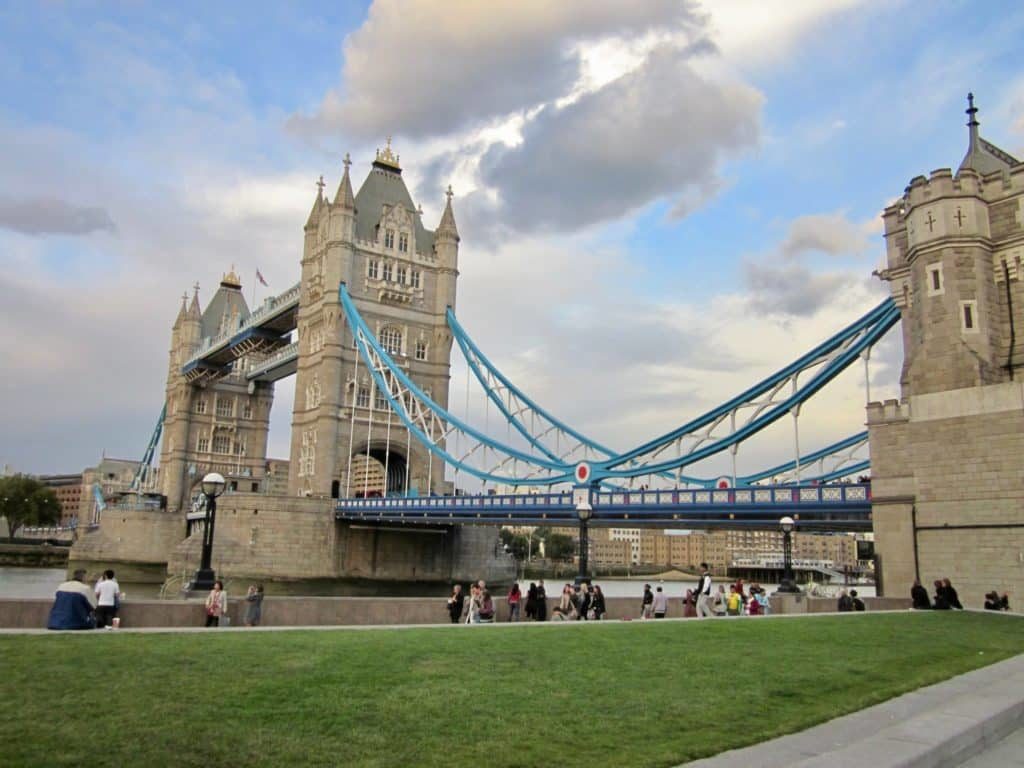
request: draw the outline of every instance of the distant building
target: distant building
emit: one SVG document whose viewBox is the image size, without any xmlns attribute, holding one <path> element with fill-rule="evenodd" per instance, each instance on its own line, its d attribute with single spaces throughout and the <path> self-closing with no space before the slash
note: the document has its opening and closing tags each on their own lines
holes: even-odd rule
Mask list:
<svg viewBox="0 0 1024 768">
<path fill-rule="evenodd" d="M 60 526 L 67 526 L 76 521 L 79 514 L 83 488 L 81 472 L 76 474 L 64 474 L 42 475 L 38 477 L 39 481 L 53 490 L 61 507 Z"/>
</svg>

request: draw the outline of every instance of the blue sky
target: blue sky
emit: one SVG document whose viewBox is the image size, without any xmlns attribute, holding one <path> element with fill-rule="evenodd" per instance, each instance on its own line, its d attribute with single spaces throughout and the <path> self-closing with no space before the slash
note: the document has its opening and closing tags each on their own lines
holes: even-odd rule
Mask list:
<svg viewBox="0 0 1024 768">
<path fill-rule="evenodd" d="M 0 89 L 0 290 L 4 316 L 0 464 L 35 472 L 76 471 L 107 455 L 140 456 L 162 400 L 169 334 L 182 292 L 199 280 L 203 299 L 232 264 L 238 265 L 248 298 L 257 266 L 278 291 L 297 280 L 302 226 L 321 172 L 332 189 L 349 150 L 357 186 L 386 135 L 392 134 L 414 196 L 434 225 L 451 182 L 461 234 L 459 316 L 494 362 L 530 382 L 528 393 L 596 438 L 623 448 L 683 422 L 767 374 L 864 312 L 886 294 L 869 274 L 884 258 L 879 212 L 916 175 L 958 165 L 966 147 L 965 94 L 976 92 L 983 136 L 1019 157 L 1024 156 L 1024 76 L 1018 63 L 1024 11 L 1017 3 L 706 0 L 703 6 L 657 0 L 637 6 L 601 0 L 574 3 L 391 0 L 364 4 L 21 4 L 0 7 Z M 864 423 L 859 377 L 841 379 L 807 418 L 807 449 L 844 437 Z M 900 351 L 892 340 L 877 355 L 872 396 L 895 396 Z M 279 388 L 269 452 L 286 455 L 292 392 L 286 383 Z M 786 440 L 772 434 L 747 452 L 748 470 L 789 456 Z M 464 373 L 455 366 L 452 395 L 458 401 Z"/>
</svg>

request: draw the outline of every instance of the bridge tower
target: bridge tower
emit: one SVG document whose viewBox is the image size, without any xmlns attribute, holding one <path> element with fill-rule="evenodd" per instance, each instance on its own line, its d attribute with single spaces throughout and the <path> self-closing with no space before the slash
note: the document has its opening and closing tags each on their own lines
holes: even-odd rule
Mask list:
<svg viewBox="0 0 1024 768">
<path fill-rule="evenodd" d="M 181 368 L 198 349 L 203 339 L 212 338 L 244 321 L 249 315 L 239 279 L 233 270 L 224 275 L 218 289 L 204 311 L 200 309 L 197 283 L 190 304 L 186 310 L 187 296 L 183 296 L 182 305 L 172 330 L 166 391 L 166 412 L 160 458 L 162 492 L 167 496 L 169 509 L 173 511 L 188 507 L 204 474 L 215 470 L 223 474 L 232 490 L 258 491 L 265 469 L 270 410 L 273 402 L 273 382 L 246 382 L 244 364 L 235 363 L 229 375 L 190 382 Z"/>
<path fill-rule="evenodd" d="M 901 198 L 883 212 L 888 266 L 881 273 L 902 313 L 904 360 L 901 376 L 901 399 L 868 405 L 873 494 L 873 521 L 887 595 L 906 595 L 915 577 L 927 584 L 947 575 L 956 583 L 964 605 L 980 607 L 984 594 L 993 589 L 1020 593 L 1024 586 L 1024 301 L 1021 279 L 1024 232 L 1024 164 L 981 137 L 972 95 L 968 95 L 969 148 L 955 175 L 947 168 L 913 178 Z"/>
<path fill-rule="evenodd" d="M 377 152 L 370 171 L 357 194 L 353 195 L 347 154 L 342 177 L 333 199 L 324 197 L 322 177 L 305 228 L 297 328 L 298 342 L 297 378 L 292 424 L 289 493 L 304 496 L 339 496 L 411 491 L 423 494 L 445 490 L 443 461 L 430 456 L 405 430 L 397 418 L 388 416 L 389 407 L 361 363 L 339 299 L 338 284 L 344 282 L 365 319 L 390 354 L 435 401 L 447 407 L 451 343 L 444 312 L 455 303 L 459 238 L 451 206 L 451 192 L 437 231 L 427 230 L 403 180 L 399 157 L 392 152 L 389 139 L 386 149 Z"/>
</svg>

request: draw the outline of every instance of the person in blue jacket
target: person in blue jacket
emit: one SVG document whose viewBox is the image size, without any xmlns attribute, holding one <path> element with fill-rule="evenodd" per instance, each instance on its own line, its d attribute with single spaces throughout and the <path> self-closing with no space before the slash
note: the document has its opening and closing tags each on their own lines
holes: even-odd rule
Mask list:
<svg viewBox="0 0 1024 768">
<path fill-rule="evenodd" d="M 61 584 L 56 591 L 55 600 L 49 616 L 47 627 L 52 630 L 74 630 L 95 628 L 95 617 L 94 613 L 96 606 L 94 593 L 85 583 L 86 572 L 83 568 L 75 571 L 72 579 Z"/>
</svg>

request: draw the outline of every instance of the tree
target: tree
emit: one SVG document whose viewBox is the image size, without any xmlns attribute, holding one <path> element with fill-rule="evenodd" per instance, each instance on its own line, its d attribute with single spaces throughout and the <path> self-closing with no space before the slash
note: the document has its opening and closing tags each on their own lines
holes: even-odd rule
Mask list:
<svg viewBox="0 0 1024 768">
<path fill-rule="evenodd" d="M 566 560 L 571 560 L 574 556 L 576 552 L 576 544 L 573 538 L 564 534 L 551 533 L 546 537 L 545 544 L 545 553 L 546 557 L 553 561 Z"/>
<path fill-rule="evenodd" d="M 61 517 L 61 506 L 53 490 L 34 478 L 20 474 L 0 478 L 0 516 L 6 517 L 12 539 L 20 528 L 26 525 L 54 525 Z"/>
</svg>

